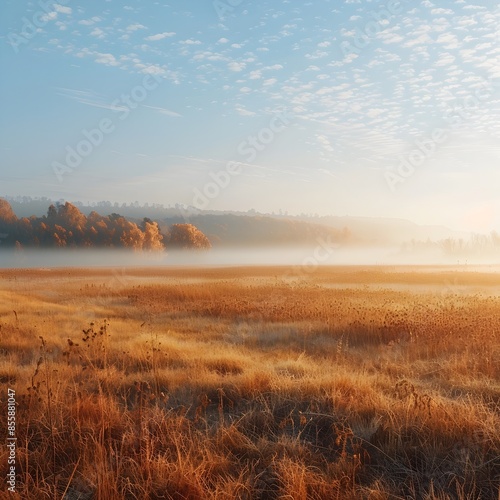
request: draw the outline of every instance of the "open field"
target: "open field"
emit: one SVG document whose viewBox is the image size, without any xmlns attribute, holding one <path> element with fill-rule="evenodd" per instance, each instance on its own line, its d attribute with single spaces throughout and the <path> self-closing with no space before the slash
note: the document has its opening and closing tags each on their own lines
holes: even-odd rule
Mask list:
<svg viewBox="0 0 500 500">
<path fill-rule="evenodd" d="M 407 267 L 327 267 L 308 272 L 284 267 L 253 267 L 217 269 L 76 269 L 0 270 L 0 410 L 6 415 L 8 389 L 16 390 L 16 494 L 9 494 L 4 484 L 0 498 L 55 499 L 293 499 L 500 499 L 500 274 L 483 269 Z M 5 479 L 9 452 L 4 445 L 0 450 L 0 472 Z M 0 439 L 6 442 L 7 425 L 1 425 Z"/>
</svg>

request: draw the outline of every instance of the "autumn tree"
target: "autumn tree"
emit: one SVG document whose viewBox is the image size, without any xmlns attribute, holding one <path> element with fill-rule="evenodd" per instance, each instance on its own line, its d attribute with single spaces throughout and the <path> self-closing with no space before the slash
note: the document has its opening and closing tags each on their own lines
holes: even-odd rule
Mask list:
<svg viewBox="0 0 500 500">
<path fill-rule="evenodd" d="M 78 228 L 83 229 L 85 226 L 87 221 L 86 217 L 77 207 L 67 201 L 64 205 L 59 205 L 58 210 L 58 217 L 64 222 L 66 226 L 73 228 Z"/>
<path fill-rule="evenodd" d="M 32 217 L 28 218 L 24 217 L 20 219 L 19 218 L 13 228 L 13 237 L 18 241 L 24 244 L 33 240 L 34 232 L 34 225 L 37 221 L 36 217 Z"/>
<path fill-rule="evenodd" d="M 154 222 L 147 218 L 143 219 L 143 226 L 144 236 L 143 249 L 153 251 L 160 251 L 164 249 L 163 241 L 163 236 L 160 231 L 158 224 Z"/>
<path fill-rule="evenodd" d="M 191 224 L 174 224 L 170 229 L 170 237 L 169 242 L 171 246 L 187 249 L 207 249 L 211 248 L 210 240 L 197 228 Z"/>
<path fill-rule="evenodd" d="M 15 223 L 17 221 L 17 217 L 14 212 L 9 202 L 6 200 L 0 198 L 0 222 L 3 222 L 9 224 Z"/>
<path fill-rule="evenodd" d="M 59 247 L 66 247 L 67 245 L 67 232 L 65 228 L 57 224 L 54 227 L 53 233 L 52 234 L 53 238 L 54 246 Z"/>
<path fill-rule="evenodd" d="M 13 244 L 16 240 L 17 224 L 18 220 L 10 204 L 4 199 L 0 199 L 0 244 L 7 245 Z"/>
<path fill-rule="evenodd" d="M 69 231 L 66 237 L 67 243 L 72 246 L 84 246 L 85 240 L 85 234 L 87 219 L 85 215 L 75 206 L 67 201 L 65 204 L 58 207 L 58 223 Z"/>
<path fill-rule="evenodd" d="M 56 207 L 52 204 L 51 204 L 48 209 L 47 218 L 51 219 L 55 219 L 57 216 L 57 211 Z"/>
<path fill-rule="evenodd" d="M 111 226 L 114 230 L 113 239 L 113 245 L 117 247 L 124 247 L 136 250 L 142 250 L 144 239 L 144 234 L 136 224 L 117 214 L 113 214 L 110 216 Z"/>
</svg>

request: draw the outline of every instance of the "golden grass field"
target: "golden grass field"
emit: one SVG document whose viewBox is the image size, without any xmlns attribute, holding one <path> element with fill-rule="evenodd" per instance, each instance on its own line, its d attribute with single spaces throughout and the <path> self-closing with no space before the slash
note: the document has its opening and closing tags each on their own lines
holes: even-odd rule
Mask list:
<svg viewBox="0 0 500 500">
<path fill-rule="evenodd" d="M 305 273 L 289 268 L 251 267 L 218 269 L 78 269 L 0 270 L 0 410 L 6 414 L 8 388 L 16 391 L 16 494 L 2 488 L 0 498 L 47 499 L 313 499 L 500 499 L 500 274 L 477 270 L 436 268 L 328 267 Z M 3 445 L 0 452 L 0 472 L 6 478 L 8 451 Z M 7 428 L 2 424 L 0 436 L 5 444 Z"/>
</svg>

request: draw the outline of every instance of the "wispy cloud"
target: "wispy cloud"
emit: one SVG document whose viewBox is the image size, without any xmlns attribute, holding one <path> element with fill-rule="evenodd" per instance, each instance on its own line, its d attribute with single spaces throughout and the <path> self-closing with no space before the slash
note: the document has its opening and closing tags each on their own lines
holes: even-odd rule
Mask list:
<svg viewBox="0 0 500 500">
<path fill-rule="evenodd" d="M 172 37 L 176 35 L 176 33 L 174 32 L 164 32 L 162 33 L 157 33 L 159 34 L 152 35 L 145 37 L 145 40 L 150 41 L 158 41 L 163 39 Z"/>
<path fill-rule="evenodd" d="M 53 7 L 56 12 L 61 13 L 68 15 L 72 14 L 72 8 L 67 6 L 63 6 L 59 4 L 55 3 L 57 4 L 53 4 Z"/>
<path fill-rule="evenodd" d="M 107 102 L 104 97 L 90 90 L 68 89 L 70 88 L 55 87 L 56 94 L 65 98 L 77 101 L 78 103 L 94 107 L 115 111 L 125 111 L 129 109 L 124 106 L 114 105 Z"/>
<path fill-rule="evenodd" d="M 182 117 L 182 115 L 178 113 L 168 109 L 160 107 L 155 106 L 143 105 L 143 107 L 151 109 L 156 111 L 160 113 L 161 114 L 172 117 Z"/>
<path fill-rule="evenodd" d="M 134 32 L 139 30 L 146 29 L 146 26 L 143 25 L 139 23 L 134 23 L 127 26 L 126 31 L 130 32 Z"/>
</svg>

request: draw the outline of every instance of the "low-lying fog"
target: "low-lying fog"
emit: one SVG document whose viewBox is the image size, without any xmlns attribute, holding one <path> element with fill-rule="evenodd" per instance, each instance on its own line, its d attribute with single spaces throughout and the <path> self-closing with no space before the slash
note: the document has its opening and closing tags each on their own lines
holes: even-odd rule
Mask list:
<svg viewBox="0 0 500 500">
<path fill-rule="evenodd" d="M 154 253 L 119 250 L 74 250 L 35 250 L 31 249 L 17 250 L 0 250 L 0 268 L 104 267 L 143 266 L 216 266 L 281 265 L 290 265 L 303 266 L 310 269 L 322 265 L 416 265 L 499 264 L 500 259 L 460 259 L 448 257 L 440 253 L 404 254 L 397 248 L 324 248 L 319 246 L 312 248 L 293 248 L 289 247 L 273 248 L 235 248 L 213 249 L 206 251 L 171 251 Z"/>
</svg>

